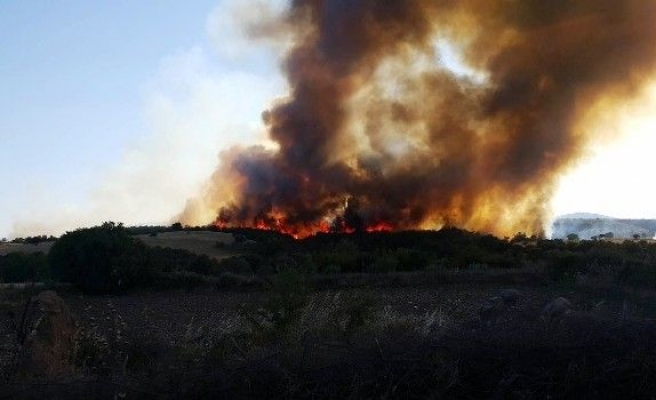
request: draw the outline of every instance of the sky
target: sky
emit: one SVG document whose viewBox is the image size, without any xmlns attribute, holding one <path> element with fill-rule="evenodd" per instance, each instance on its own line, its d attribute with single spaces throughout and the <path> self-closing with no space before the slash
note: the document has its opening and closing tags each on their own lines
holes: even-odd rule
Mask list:
<svg viewBox="0 0 656 400">
<path fill-rule="evenodd" d="M 186 200 L 197 192 L 216 166 L 220 150 L 231 144 L 256 141 L 261 135 L 261 113 L 273 98 L 285 92 L 272 50 L 244 40 L 233 16 L 240 11 L 240 1 L 204 1 L 183 2 L 167 0 L 113 1 L 40 1 L 28 2 L 7 0 L 0 3 L 0 179 L 3 189 L 0 196 L 0 238 L 47 233 L 59 234 L 64 231 L 112 220 L 133 224 L 167 224 L 183 208 Z"/>
<path fill-rule="evenodd" d="M 187 200 L 199 192 L 217 165 L 221 150 L 237 143 L 248 144 L 266 140 L 260 116 L 274 98 L 284 95 L 286 90 L 278 65 L 282 49 L 245 38 L 238 21 L 258 18 L 251 1 L 237 0 L 209 1 L 138 0 L 92 1 L 74 0 L 36 1 L 1 0 L 0 8 L 0 238 L 44 234 L 54 234 L 111 220 L 133 225 L 171 223 Z M 655 190 L 651 179 L 656 141 L 656 84 L 642 96 L 601 121 L 596 121 L 587 128 L 599 131 L 599 140 L 591 145 L 587 157 L 572 168 L 562 180 L 552 203 L 555 216 L 580 211 L 630 218 L 656 218 Z M 282 1 L 262 1 L 276 11 L 282 7 Z"/>
</svg>

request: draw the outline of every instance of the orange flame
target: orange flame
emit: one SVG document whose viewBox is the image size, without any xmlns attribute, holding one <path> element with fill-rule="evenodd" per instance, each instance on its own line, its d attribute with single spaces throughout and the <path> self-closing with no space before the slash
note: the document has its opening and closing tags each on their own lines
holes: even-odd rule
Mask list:
<svg viewBox="0 0 656 400">
<path fill-rule="evenodd" d="M 290 236 L 296 239 L 303 239 L 321 233 L 342 233 L 351 234 L 356 233 L 356 229 L 346 225 L 342 219 L 338 218 L 331 223 L 325 220 L 317 223 L 294 226 L 286 223 L 284 216 L 279 218 L 267 220 L 263 219 L 256 219 L 252 224 L 244 223 L 234 224 L 218 219 L 214 222 L 214 226 L 220 230 L 235 228 L 245 228 L 279 232 Z M 383 221 L 378 221 L 370 225 L 364 227 L 363 231 L 368 233 L 383 232 L 392 232 L 395 228 L 391 223 Z"/>
<path fill-rule="evenodd" d="M 372 233 L 373 232 L 389 232 L 393 231 L 393 226 L 389 223 L 382 221 L 374 224 L 365 228 L 366 232 Z"/>
</svg>

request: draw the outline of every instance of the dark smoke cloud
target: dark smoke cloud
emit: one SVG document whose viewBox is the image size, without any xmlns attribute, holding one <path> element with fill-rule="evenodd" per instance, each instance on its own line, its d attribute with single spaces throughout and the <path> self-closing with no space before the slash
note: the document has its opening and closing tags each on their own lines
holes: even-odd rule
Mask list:
<svg viewBox="0 0 656 400">
<path fill-rule="evenodd" d="M 200 205 L 213 210 L 221 224 L 283 228 L 304 235 L 324 228 L 331 223 L 358 229 L 380 224 L 396 229 L 437 227 L 447 224 L 504 235 L 520 231 L 540 234 L 557 177 L 576 160 L 593 136 L 579 126 L 587 111 L 602 97 L 618 102 L 633 96 L 653 74 L 656 61 L 656 3 L 648 0 L 464 0 L 294 0 L 284 18 L 266 29 L 292 35 L 294 43 L 283 63 L 291 94 L 263 114 L 271 139 L 280 145 L 277 151 L 260 148 L 234 149 L 224 155 L 221 168 L 214 174 L 208 192 L 184 211 L 183 220 L 190 220 Z M 436 40 L 445 40 L 461 48 L 466 63 L 486 77 L 481 81 L 446 68 L 436 51 Z"/>
</svg>

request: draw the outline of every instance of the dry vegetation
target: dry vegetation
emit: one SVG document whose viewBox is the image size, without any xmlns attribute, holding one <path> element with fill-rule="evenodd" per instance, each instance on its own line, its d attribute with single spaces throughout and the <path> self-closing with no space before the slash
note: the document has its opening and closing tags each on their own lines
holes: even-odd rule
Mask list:
<svg viewBox="0 0 656 400">
<path fill-rule="evenodd" d="M 235 254 L 227 250 L 234 240 L 231 234 L 219 232 L 197 231 L 179 231 L 177 232 L 165 232 L 154 235 L 150 234 L 138 235 L 137 237 L 147 245 L 153 247 L 159 246 L 160 247 L 186 250 L 195 254 L 204 254 L 219 260 L 220 260 Z M 224 246 L 216 244 L 223 244 Z"/>
<path fill-rule="evenodd" d="M 56 287 L 77 319 L 79 328 L 74 355 L 75 374 L 62 381 L 24 380 L 15 374 L 16 334 L 5 311 L 18 312 L 30 296 L 44 288 L 3 289 L 0 293 L 3 314 L 0 336 L 3 393 L 6 398 L 481 398 L 652 398 L 656 393 L 656 289 L 624 279 L 624 268 L 602 264 L 612 253 L 598 253 L 585 269 L 559 253 L 559 264 L 529 260 L 520 268 L 494 268 L 475 262 L 463 269 L 441 264 L 422 271 L 373 273 L 299 272 L 303 257 L 293 262 L 279 254 L 276 262 L 285 266 L 273 274 L 222 274 L 217 281 L 184 290 L 137 290 L 122 296 L 88 296 L 68 286 Z M 323 254 L 329 243 L 308 244 L 307 252 L 320 251 L 313 259 L 332 264 L 344 254 Z M 557 312 L 545 313 L 545 305 L 559 297 L 564 297 L 572 306 Z M 259 249 L 229 246 L 226 250 L 253 256 Z M 393 256 L 402 260 L 403 253 L 384 253 L 375 263 Z M 168 239 L 187 236 L 186 232 L 168 234 Z M 524 252 L 525 246 L 502 247 Z M 366 249 L 366 242 L 356 242 L 358 249 Z M 538 242 L 537 249 L 551 244 Z M 294 241 L 292 253 L 300 251 Z M 348 267 L 350 258 L 342 260 Z"/>
<path fill-rule="evenodd" d="M 492 315 L 481 315 L 485 300 L 498 295 L 506 286 L 479 284 L 473 286 L 454 283 L 430 288 L 389 287 L 385 288 L 326 289 L 304 293 L 297 309 L 279 298 L 277 292 L 234 292 L 200 288 L 191 291 L 91 297 L 62 292 L 81 327 L 77 358 L 78 374 L 66 385 L 27 385 L 9 379 L 7 389 L 13 398 L 60 395 L 83 398 L 91 393 L 132 398 L 235 397 L 423 397 L 429 395 L 468 398 L 532 398 L 582 396 L 586 398 L 603 398 L 608 384 L 600 379 L 628 379 L 635 373 L 654 373 L 652 340 L 656 338 L 654 293 L 608 292 L 583 286 L 565 287 L 520 286 L 521 295 L 514 304 L 505 304 Z M 545 303 L 557 296 L 568 296 L 574 311 L 553 322 L 543 318 L 541 310 Z M 631 393 L 640 397 L 655 390 L 647 375 L 638 376 L 605 394 Z M 5 296 L 4 305 L 20 305 L 18 292 Z M 4 347 L 10 355 L 11 329 L 3 328 Z M 11 363 L 5 362 L 4 377 L 11 376 Z M 283 324 L 281 312 L 294 314 Z"/>
</svg>

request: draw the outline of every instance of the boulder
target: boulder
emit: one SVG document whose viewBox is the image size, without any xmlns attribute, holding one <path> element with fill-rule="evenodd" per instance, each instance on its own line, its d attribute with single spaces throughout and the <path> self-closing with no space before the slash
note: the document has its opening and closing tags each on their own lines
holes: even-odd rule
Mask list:
<svg viewBox="0 0 656 400">
<path fill-rule="evenodd" d="M 77 328 L 75 319 L 63 300 L 56 292 L 50 290 L 42 292 L 31 298 L 25 310 L 20 329 L 25 333 L 19 360 L 19 371 L 25 376 L 43 377 L 49 379 L 56 379 L 64 377 L 73 372 L 73 358 Z"/>
</svg>

